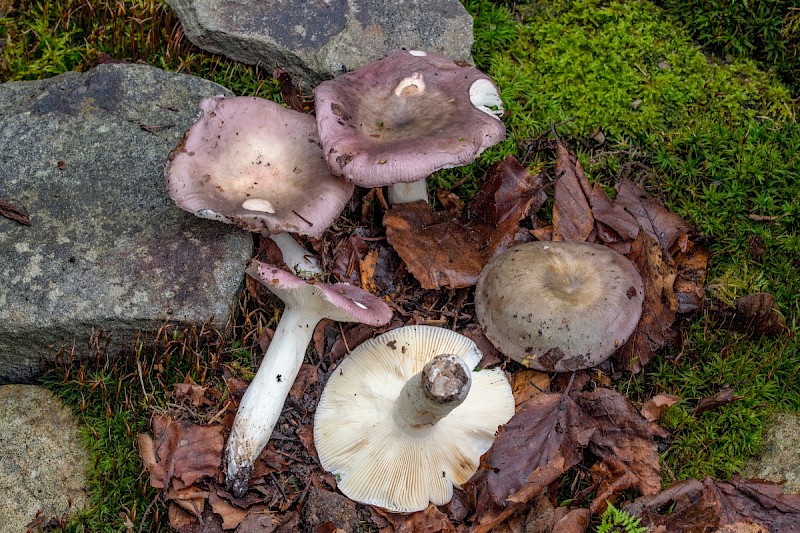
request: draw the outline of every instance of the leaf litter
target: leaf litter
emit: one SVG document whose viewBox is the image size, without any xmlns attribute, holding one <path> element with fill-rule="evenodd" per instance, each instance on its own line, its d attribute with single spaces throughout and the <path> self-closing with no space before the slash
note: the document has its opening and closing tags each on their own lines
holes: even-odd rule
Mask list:
<svg viewBox="0 0 800 533">
<path fill-rule="evenodd" d="M 746 522 L 777 531 L 800 524 L 798 496 L 781 495 L 779 486 L 756 480 L 684 480 L 662 491 L 658 450 L 670 437 L 657 423 L 666 408 L 681 399 L 662 394 L 638 407 L 610 388 L 623 371 L 640 372 L 657 351 L 678 342 L 677 316 L 707 307 L 704 286 L 709 254 L 702 237 L 687 223 L 626 178 L 617 183 L 613 200 L 600 184 L 590 185 L 576 156 L 560 142 L 555 143 L 555 179 L 549 184 L 543 172 L 532 175 L 512 156 L 492 166 L 473 200 L 467 205 L 450 191 L 436 191 L 442 211 L 423 202 L 387 206 L 379 189 L 356 192 L 345 217 L 321 239 L 306 239 L 334 280 L 358 285 L 382 296 L 395 310 L 395 320 L 381 328 L 323 320 L 315 329 L 312 345 L 268 445 L 257 461 L 249 492 L 237 499 L 224 489 L 223 446 L 246 383 L 229 373 L 221 390 L 192 383 L 176 384 L 173 408 L 152 418 L 153 436 L 139 435 L 139 450 L 153 486 L 162 490 L 171 526 L 175 531 L 311 531 L 317 533 L 348 530 L 334 509 L 305 513 L 310 493 L 336 495 L 336 479 L 321 469 L 313 444 L 313 414 L 325 383 L 343 357 L 360 343 L 390 329 L 409 324 L 432 324 L 457 330 L 474 340 L 484 353 L 480 368 L 502 364 L 512 384 L 517 413 L 499 431 L 493 447 L 482 457 L 479 470 L 446 505 L 408 514 L 393 514 L 365 504 L 355 504 L 355 519 L 382 533 L 424 532 L 587 531 L 591 516 L 603 512 L 607 501 L 628 510 L 658 531 L 699 531 Z M 483 334 L 471 308 L 471 289 L 485 263 L 508 247 L 534 239 L 597 242 L 619 251 L 636 265 L 646 285 L 643 315 L 631 339 L 597 370 L 551 376 L 505 360 Z M 726 324 L 755 333 L 778 334 L 785 327 L 770 295 L 752 295 L 719 310 Z M 713 409 L 737 398 L 731 389 L 698 403 L 699 411 Z M 568 505 L 558 506 L 557 490 L 569 478 L 579 482 Z M 259 284 L 248 283 L 247 291 L 261 307 L 276 302 Z M 260 239 L 258 254 L 273 261 L 281 259 L 268 239 Z M 538 215 L 552 189 L 552 225 L 547 226 Z M 267 328 L 258 338 L 262 353 L 270 341 Z"/>
</svg>

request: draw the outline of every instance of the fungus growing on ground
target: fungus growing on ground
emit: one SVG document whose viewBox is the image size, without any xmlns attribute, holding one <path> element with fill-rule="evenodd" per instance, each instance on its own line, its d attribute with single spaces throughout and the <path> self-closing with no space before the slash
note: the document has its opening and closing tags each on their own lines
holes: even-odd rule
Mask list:
<svg viewBox="0 0 800 533">
<path fill-rule="evenodd" d="M 360 186 L 367 187 L 389 186 L 389 199 L 391 203 L 427 200 L 426 177 L 437 170 L 468 164 L 487 148 L 505 138 L 505 129 L 502 121 L 503 107 L 497 88 L 487 76 L 474 67 L 460 65 L 440 54 L 418 51 L 394 50 L 382 59 L 331 80 L 323 82 L 315 89 L 316 113 L 324 155 L 333 172 Z"/>
<path fill-rule="evenodd" d="M 318 264 L 294 239 L 288 232 L 319 238 L 337 217 L 352 194 L 353 185 L 332 174 L 323 157 L 315 120 L 311 116 L 284 108 L 274 102 L 254 97 L 212 97 L 200 102 L 202 114 L 186 132 L 183 139 L 170 155 L 165 170 L 169 193 L 178 206 L 200 217 L 230 223 L 247 230 L 267 234 L 277 243 L 283 254 L 284 261 L 291 270 L 320 272 Z"/>
<path fill-rule="evenodd" d="M 486 336 L 506 356 L 538 370 L 563 372 L 592 367 L 604 361 L 625 342 L 635 329 L 641 316 L 644 292 L 642 279 L 634 264 L 617 252 L 599 244 L 563 241 L 526 243 L 516 246 L 496 257 L 485 266 L 478 280 L 475 297 L 476 314 Z"/>
<path fill-rule="evenodd" d="M 429 326 L 407 326 L 390 331 L 360 345 L 334 370 L 325 387 L 315 414 L 314 439 L 321 465 L 336 476 L 338 488 L 352 500 L 382 507 L 394 512 L 411 512 L 423 509 L 431 502 L 440 506 L 452 498 L 453 485 L 464 484 L 477 470 L 481 455 L 491 447 L 497 428 L 514 415 L 514 400 L 509 383 L 501 369 L 473 371 L 483 355 L 471 340 L 451 330 Z"/>
<path fill-rule="evenodd" d="M 342 283 L 330 284 L 309 282 L 272 265 L 251 259 L 245 271 L 284 301 L 285 308 L 260 367 L 241 400 L 226 448 L 227 474 L 227 485 L 234 495 L 241 496 L 247 491 L 255 460 L 266 445 L 282 410 L 285 400 L 302 364 L 306 350 L 318 322 L 324 318 L 338 321 L 359 322 L 374 326 L 386 324 L 392 317 L 391 309 L 379 298 L 357 287 Z"/>
</svg>

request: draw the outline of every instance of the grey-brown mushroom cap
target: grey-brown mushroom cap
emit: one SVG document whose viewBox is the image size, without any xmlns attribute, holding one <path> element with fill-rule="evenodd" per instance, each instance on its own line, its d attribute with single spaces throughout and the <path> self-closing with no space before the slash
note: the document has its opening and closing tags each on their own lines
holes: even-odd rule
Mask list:
<svg viewBox="0 0 800 533">
<path fill-rule="evenodd" d="M 444 56 L 430 52 L 395 50 L 382 59 L 351 72 L 321 83 L 315 90 L 317 120 L 324 154 L 333 172 L 360 186 L 371 187 L 419 181 L 437 170 L 470 163 L 484 150 L 505 138 L 505 127 L 499 117 L 504 110 L 496 87 L 490 78 L 474 67 L 460 65 Z"/>
<path fill-rule="evenodd" d="M 233 224 L 251 231 L 265 230 L 270 233 L 293 232 L 318 238 L 339 215 L 352 194 L 354 186 L 331 173 L 323 157 L 314 117 L 287 109 L 274 102 L 256 97 L 213 97 L 200 102 L 201 116 L 187 131 L 178 146 L 173 150 L 165 167 L 168 191 L 178 206 L 198 216 Z"/>
<path fill-rule="evenodd" d="M 476 315 L 487 337 L 506 356 L 536 369 L 548 371 L 569 371 L 592 367 L 604 361 L 626 341 L 635 329 L 641 316 L 644 292 L 642 279 L 634 264 L 616 251 L 598 244 L 561 241 L 557 242 L 535 242 L 518 245 L 497 256 L 484 267 L 477 284 L 475 297 Z"/>
</svg>

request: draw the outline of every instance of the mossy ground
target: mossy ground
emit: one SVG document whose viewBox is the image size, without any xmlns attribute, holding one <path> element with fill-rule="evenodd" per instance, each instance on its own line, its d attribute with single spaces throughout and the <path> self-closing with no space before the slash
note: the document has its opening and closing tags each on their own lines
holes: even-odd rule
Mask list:
<svg viewBox="0 0 800 533">
<path fill-rule="evenodd" d="M 780 338 L 754 338 L 721 330 L 707 311 L 684 320 L 682 345 L 659 355 L 640 375 L 629 377 L 616 385 L 636 402 L 662 392 L 679 395 L 681 402 L 667 411 L 663 424 L 672 432 L 672 442 L 663 457 L 665 481 L 708 475 L 728 477 L 757 451 L 764 427 L 774 413 L 800 411 L 800 347 L 798 343 L 800 244 L 800 128 L 797 124 L 797 102 L 787 88 L 745 56 L 727 62 L 706 54 L 660 9 L 646 0 L 587 0 L 515 3 L 515 7 L 486 0 L 470 0 L 465 4 L 475 18 L 475 60 L 498 84 L 507 107 L 508 140 L 486 152 L 477 164 L 436 174 L 434 183 L 469 198 L 488 165 L 512 153 L 534 170 L 550 168 L 551 162 L 527 148 L 531 141 L 554 130 L 577 151 L 590 179 L 610 186 L 621 176 L 630 177 L 707 235 L 712 254 L 708 282 L 708 297 L 726 301 L 755 291 L 773 292 L 790 330 Z M 189 378 L 219 387 L 221 367 L 249 354 L 234 347 L 251 345 L 247 339 L 210 339 L 210 349 L 191 341 L 192 332 L 156 350 L 144 350 L 123 367 L 100 358 L 76 367 L 63 365 L 44 381 L 74 407 L 84 421 L 86 440 L 94 456 L 92 496 L 94 507 L 69 528 L 78 531 L 121 531 L 129 521 L 142 531 L 158 530 L 164 511 L 141 468 L 134 446 L 135 433 L 146 430 L 153 409 L 166 407 L 168 385 Z M 43 78 L 71 69 L 90 69 L 101 53 L 205 77 L 243 94 L 277 98 L 277 86 L 267 72 L 202 52 L 185 41 L 167 5 L 156 0 L 53 2 L 18 0 L 0 23 L 0 36 L 5 43 L 0 66 L 0 81 Z M 733 386 L 742 399 L 696 417 L 691 413 L 698 399 L 716 394 L 725 385 Z M 604 135 L 605 143 L 596 142 L 598 131 Z"/>
</svg>

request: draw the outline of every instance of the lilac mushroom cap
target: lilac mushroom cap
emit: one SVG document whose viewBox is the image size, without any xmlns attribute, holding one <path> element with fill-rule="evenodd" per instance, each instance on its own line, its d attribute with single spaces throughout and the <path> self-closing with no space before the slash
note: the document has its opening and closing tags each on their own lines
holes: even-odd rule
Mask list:
<svg viewBox="0 0 800 533">
<path fill-rule="evenodd" d="M 460 65 L 444 56 L 430 52 L 395 50 L 380 60 L 321 84 L 315 90 L 317 119 L 324 155 L 333 172 L 360 186 L 371 187 L 420 181 L 437 170 L 470 163 L 484 150 L 505 138 L 505 128 L 500 118 L 503 108 L 496 86 L 485 74 L 473 67 Z"/>
<path fill-rule="evenodd" d="M 563 372 L 588 368 L 603 362 L 625 343 L 636 327 L 641 316 L 644 296 L 643 281 L 635 265 L 613 249 L 594 243 L 561 241 L 557 242 L 534 242 L 517 245 L 491 260 L 484 268 L 477 283 L 475 297 L 476 315 L 488 339 L 506 356 L 538 370 Z"/>
<path fill-rule="evenodd" d="M 315 120 L 311 116 L 287 109 L 274 102 L 259 97 L 207 98 L 200 103 L 201 115 L 185 134 L 183 139 L 170 155 L 165 170 L 169 193 L 178 206 L 200 217 L 231 223 L 248 230 L 270 233 L 292 232 L 318 238 L 338 216 L 353 192 L 353 186 L 331 173 L 323 157 Z"/>
</svg>

